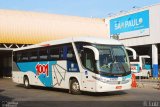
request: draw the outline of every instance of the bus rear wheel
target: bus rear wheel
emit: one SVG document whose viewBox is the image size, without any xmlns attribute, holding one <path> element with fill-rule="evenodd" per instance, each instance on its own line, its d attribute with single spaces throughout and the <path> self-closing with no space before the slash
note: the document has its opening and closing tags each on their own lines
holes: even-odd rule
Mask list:
<svg viewBox="0 0 160 107">
<path fill-rule="evenodd" d="M 30 85 L 29 80 L 27 76 L 25 76 L 24 79 L 24 87 L 28 89 L 30 88 Z"/>
<path fill-rule="evenodd" d="M 76 95 L 81 94 L 80 87 L 79 83 L 78 83 L 77 79 L 72 79 L 70 82 L 70 91 L 71 93 Z"/>
</svg>

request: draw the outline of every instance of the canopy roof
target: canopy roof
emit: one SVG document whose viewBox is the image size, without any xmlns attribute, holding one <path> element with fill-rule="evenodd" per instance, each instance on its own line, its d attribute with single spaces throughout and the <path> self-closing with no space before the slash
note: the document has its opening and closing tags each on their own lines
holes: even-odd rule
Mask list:
<svg viewBox="0 0 160 107">
<path fill-rule="evenodd" d="M 4 10 L 0 10 L 0 43 L 4 43 L 23 44 L 34 44 L 46 41 L 61 39 L 69 37 L 91 36 L 102 37 L 106 37 L 107 39 L 107 28 L 105 24 L 104 19 L 92 18 L 86 18 L 73 16 L 69 16 L 52 14 L 43 13 L 29 12 L 22 11 Z"/>
</svg>

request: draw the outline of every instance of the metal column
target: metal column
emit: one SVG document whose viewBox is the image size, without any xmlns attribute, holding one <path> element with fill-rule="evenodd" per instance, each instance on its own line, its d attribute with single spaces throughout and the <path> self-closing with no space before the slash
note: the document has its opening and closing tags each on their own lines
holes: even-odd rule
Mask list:
<svg viewBox="0 0 160 107">
<path fill-rule="evenodd" d="M 157 45 L 153 44 L 152 47 L 152 64 L 153 72 L 152 73 L 153 77 L 158 77 L 158 49 Z"/>
</svg>

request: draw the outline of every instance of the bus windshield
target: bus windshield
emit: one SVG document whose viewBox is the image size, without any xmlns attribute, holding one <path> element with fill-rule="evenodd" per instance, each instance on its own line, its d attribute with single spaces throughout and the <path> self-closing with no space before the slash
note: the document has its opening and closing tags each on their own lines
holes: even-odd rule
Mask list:
<svg viewBox="0 0 160 107">
<path fill-rule="evenodd" d="M 100 73 L 100 74 L 105 75 L 111 76 L 115 75 L 119 76 L 120 75 L 125 75 L 129 73 L 130 73 L 130 67 L 129 62 L 126 51 L 125 50 L 124 46 L 118 46 L 102 45 L 93 45 L 98 49 L 99 53 L 99 59 L 97 64 L 97 68 Z"/>
</svg>

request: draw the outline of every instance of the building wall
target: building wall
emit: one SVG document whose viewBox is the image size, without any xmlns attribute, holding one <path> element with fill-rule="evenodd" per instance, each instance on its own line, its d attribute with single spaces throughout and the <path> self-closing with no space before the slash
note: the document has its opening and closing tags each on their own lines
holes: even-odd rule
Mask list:
<svg viewBox="0 0 160 107">
<path fill-rule="evenodd" d="M 109 32 L 108 34 L 109 34 L 108 36 L 110 36 L 110 24 L 110 20 L 115 18 L 123 16 L 128 15 L 139 12 L 146 10 L 149 10 L 149 34 L 147 35 L 143 35 L 139 37 L 137 36 L 138 37 L 134 36 L 136 37 L 121 39 L 121 41 L 125 44 L 123 45 L 130 46 L 136 46 L 140 45 L 155 44 L 160 43 L 160 39 L 159 34 L 160 36 L 160 29 L 159 31 L 160 27 L 160 4 L 155 5 L 151 6 L 138 9 L 135 9 L 126 13 L 122 13 L 106 19 L 107 28 Z M 134 33 L 128 33 L 128 37 L 132 35 L 136 35 L 136 33 L 132 34 Z M 138 35 L 138 32 L 137 33 Z"/>
<path fill-rule="evenodd" d="M 112 16 L 106 19 L 106 23 L 108 31 L 109 31 L 108 36 L 113 37 L 118 39 L 126 46 L 132 47 L 133 48 L 137 47 L 138 51 L 137 52 L 138 55 L 142 55 L 144 50 L 148 49 L 148 50 L 150 49 L 145 46 L 151 47 L 152 51 L 147 55 L 150 55 L 152 59 L 152 76 L 154 77 L 158 77 L 159 73 L 159 66 L 158 62 L 159 60 L 158 56 L 160 55 L 160 51 L 158 51 L 160 42 L 160 19 L 160 4 L 156 4 L 158 5 L 154 5 L 138 9 L 135 9 L 128 12 L 118 14 L 114 16 Z M 133 23 L 131 24 L 129 26 L 129 23 Z"/>
</svg>

